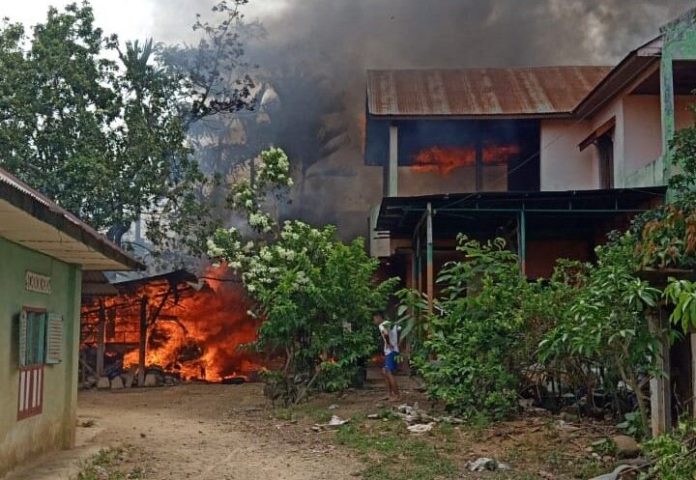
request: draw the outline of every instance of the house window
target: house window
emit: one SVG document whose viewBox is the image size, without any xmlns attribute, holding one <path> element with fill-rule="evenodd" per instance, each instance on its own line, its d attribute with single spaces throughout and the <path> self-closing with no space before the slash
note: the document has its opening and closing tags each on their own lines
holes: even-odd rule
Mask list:
<svg viewBox="0 0 696 480">
<path fill-rule="evenodd" d="M 20 314 L 19 355 L 19 366 L 30 366 L 43 364 L 45 359 L 44 354 L 46 322 L 47 314 L 45 310 L 24 308 Z"/>
<path fill-rule="evenodd" d="M 614 187 L 614 134 L 616 122 L 615 116 L 600 126 L 579 144 L 579 148 L 581 152 L 591 145 L 596 147 L 598 155 L 599 177 L 599 189 L 610 189 Z"/>
<path fill-rule="evenodd" d="M 46 337 L 47 315 L 46 310 L 28 308 L 24 308 L 20 314 L 19 323 L 19 371 L 18 416 L 19 420 L 42 413 Z"/>
<path fill-rule="evenodd" d="M 613 160 L 614 152 L 614 144 L 611 132 L 609 132 L 596 139 L 595 143 L 599 157 L 599 174 L 600 188 L 605 189 L 610 189 L 614 187 L 614 164 Z"/>
</svg>

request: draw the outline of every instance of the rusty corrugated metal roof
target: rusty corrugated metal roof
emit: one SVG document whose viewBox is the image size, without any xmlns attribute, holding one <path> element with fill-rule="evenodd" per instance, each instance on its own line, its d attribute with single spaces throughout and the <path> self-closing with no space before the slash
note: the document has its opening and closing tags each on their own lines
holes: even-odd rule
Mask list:
<svg viewBox="0 0 696 480">
<path fill-rule="evenodd" d="M 528 116 L 554 114 L 569 114 L 606 75 L 611 67 L 583 66 L 560 66 L 556 67 L 510 68 L 486 68 L 443 70 L 368 70 L 368 112 L 374 116 Z"/>
</svg>

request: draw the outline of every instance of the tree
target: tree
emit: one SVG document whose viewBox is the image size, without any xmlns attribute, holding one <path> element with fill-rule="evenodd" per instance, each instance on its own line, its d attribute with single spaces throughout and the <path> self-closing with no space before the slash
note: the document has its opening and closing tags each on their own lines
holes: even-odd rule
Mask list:
<svg viewBox="0 0 696 480">
<path fill-rule="evenodd" d="M 246 235 L 236 228 L 218 230 L 209 243 L 209 256 L 226 260 L 229 266 L 239 272 L 247 291 L 257 305 L 255 314 L 263 319 L 255 347 L 283 358 L 283 366 L 267 375 L 270 396 L 289 402 L 298 402 L 313 390 L 339 390 L 348 387 L 361 361 L 373 353 L 376 347 L 371 313 L 385 307 L 387 298 L 395 284 L 395 279 L 380 283 L 373 280 L 379 262 L 367 256 L 362 239 L 346 245 L 337 240 L 335 226 L 316 228 L 299 221 L 287 221 L 279 225 L 275 216 L 266 212 L 274 196 L 292 184 L 289 175 L 290 161 L 281 149 L 268 149 L 260 155 L 257 181 L 253 184 L 245 182 L 236 185 L 230 199 L 232 207 L 244 214 L 249 228 Z"/>
<path fill-rule="evenodd" d="M 191 77 L 163 66 L 152 41 L 120 43 L 116 36 L 105 37 L 95 25 L 92 8 L 86 3 L 68 5 L 62 12 L 50 7 L 46 21 L 34 27 L 29 36 L 20 25 L 5 21 L 0 34 L 0 164 L 96 228 L 107 232 L 110 238 L 119 244 L 134 220 L 143 219 L 147 225 L 146 236 L 158 250 L 187 247 L 193 251 L 200 251 L 201 241 L 215 229 L 201 194 L 208 183 L 192 157 L 186 130 L 192 122 L 209 115 L 242 107 L 245 89 L 226 97 L 214 89 L 213 68 L 205 78 Z M 212 27 L 201 24 L 208 32 Z"/>
</svg>

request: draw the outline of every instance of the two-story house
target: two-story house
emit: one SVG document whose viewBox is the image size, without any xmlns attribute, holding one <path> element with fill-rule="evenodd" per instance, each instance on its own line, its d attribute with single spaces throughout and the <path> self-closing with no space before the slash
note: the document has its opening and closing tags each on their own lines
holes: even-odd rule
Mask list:
<svg viewBox="0 0 696 480">
<path fill-rule="evenodd" d="M 436 270 L 454 255 L 455 237 L 460 232 L 474 238 L 504 237 L 517 250 L 526 274 L 532 278 L 549 275 L 557 258 L 591 259 L 596 245 L 604 241 L 609 231 L 627 226 L 631 216 L 663 200 L 670 171 L 669 142 L 676 130 L 694 123 L 691 108 L 696 99 L 696 21 L 694 10 L 662 28 L 658 37 L 630 52 L 616 67 L 570 66 L 530 68 L 435 70 L 384 70 L 368 72 L 366 164 L 383 167 L 383 199 L 371 214 L 371 254 L 382 259 L 409 284 L 433 295 Z"/>
</svg>

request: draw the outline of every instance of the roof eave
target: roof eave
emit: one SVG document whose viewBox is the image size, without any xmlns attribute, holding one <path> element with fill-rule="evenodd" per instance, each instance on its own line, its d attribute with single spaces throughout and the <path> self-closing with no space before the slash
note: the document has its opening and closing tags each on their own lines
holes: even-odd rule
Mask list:
<svg viewBox="0 0 696 480">
<path fill-rule="evenodd" d="M 97 233 L 89 230 L 86 224 L 82 227 L 67 218 L 61 209 L 49 207 L 31 196 L 5 182 L 0 182 L 0 197 L 15 207 L 27 213 L 40 221 L 49 225 L 64 233 L 73 239 L 95 250 L 108 259 L 112 260 L 120 266 L 122 270 L 145 270 L 145 265 L 135 259 Z M 120 268 L 110 268 L 110 270 L 117 270 Z M 90 267 L 94 269 L 100 268 Z"/>
<path fill-rule="evenodd" d="M 470 115 L 453 115 L 449 114 L 427 115 L 423 115 L 413 114 L 409 115 L 397 114 L 376 114 L 368 111 L 369 116 L 375 119 L 387 121 L 404 120 L 523 120 L 546 119 L 573 119 L 573 112 L 567 112 L 530 113 L 510 114 L 492 114 Z"/>
<path fill-rule="evenodd" d="M 589 92 L 573 111 L 574 117 L 584 119 L 590 117 L 619 94 L 644 72 L 660 59 L 663 35 L 661 34 L 632 51 L 615 67 L 608 73 L 604 79 Z"/>
</svg>

